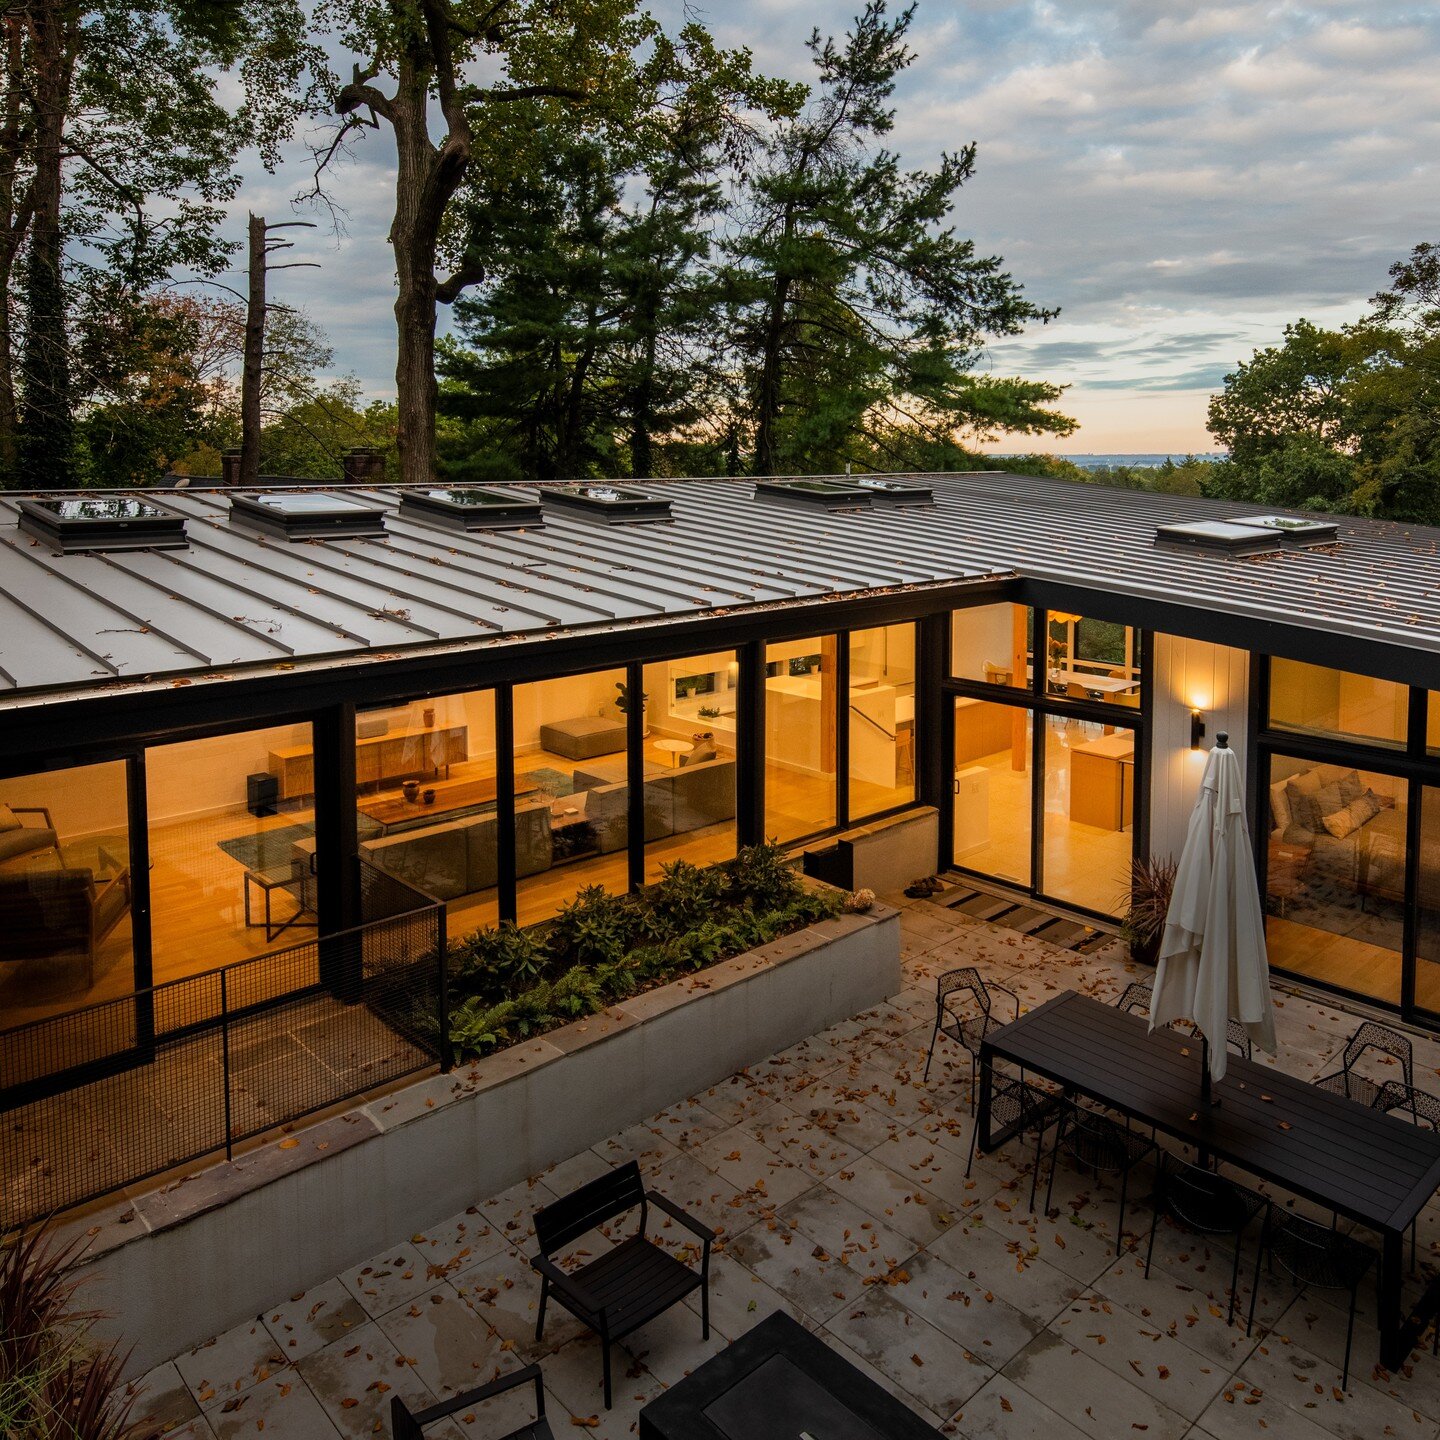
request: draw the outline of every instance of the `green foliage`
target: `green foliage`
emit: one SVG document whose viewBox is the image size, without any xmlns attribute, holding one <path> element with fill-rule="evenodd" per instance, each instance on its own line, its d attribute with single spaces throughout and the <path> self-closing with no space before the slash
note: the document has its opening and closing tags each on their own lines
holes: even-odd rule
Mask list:
<svg viewBox="0 0 1440 1440">
<path fill-rule="evenodd" d="M 1424 243 L 1391 268 L 1392 288 L 1372 298 L 1370 314 L 1337 330 L 1322 329 L 1302 319 L 1286 327 L 1283 345 L 1261 349 L 1229 375 L 1210 405 L 1209 429 L 1229 451 L 1228 462 L 1215 466 L 1203 486 L 1206 494 L 1270 505 L 1360 514 L 1434 524 L 1440 517 L 1440 248 Z"/>
<path fill-rule="evenodd" d="M 451 1011 L 451 1040 L 459 1052 L 484 1053 L 562 1021 L 589 1014 L 640 989 L 702 968 L 840 912 L 842 898 L 833 891 L 807 888 L 775 845 L 744 848 L 733 861 L 702 870 L 682 860 L 665 867 L 661 881 L 638 895 L 615 896 L 596 886 L 581 891 L 549 925 L 523 931 L 511 925 L 474 932 L 452 946 L 453 983 L 460 998 Z"/>
</svg>

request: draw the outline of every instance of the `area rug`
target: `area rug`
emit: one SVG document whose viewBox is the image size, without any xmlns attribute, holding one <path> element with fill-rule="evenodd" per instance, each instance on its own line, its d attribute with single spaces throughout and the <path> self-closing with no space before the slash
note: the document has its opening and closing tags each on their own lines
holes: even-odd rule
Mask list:
<svg viewBox="0 0 1440 1440">
<path fill-rule="evenodd" d="M 287 826 L 252 834 L 223 839 L 217 842 L 222 851 L 251 871 L 258 871 L 288 862 L 292 857 L 293 843 L 314 836 L 314 823 Z"/>
<path fill-rule="evenodd" d="M 525 778 L 536 786 L 538 790 L 552 800 L 568 796 L 574 793 L 573 776 L 554 769 L 543 767 L 525 772 Z"/>
</svg>

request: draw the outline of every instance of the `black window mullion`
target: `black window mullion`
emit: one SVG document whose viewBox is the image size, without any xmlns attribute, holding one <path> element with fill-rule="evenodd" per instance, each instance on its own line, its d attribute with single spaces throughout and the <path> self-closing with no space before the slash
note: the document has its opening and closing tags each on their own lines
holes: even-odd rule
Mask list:
<svg viewBox="0 0 1440 1440">
<path fill-rule="evenodd" d="M 842 632 L 835 637 L 835 702 L 837 710 L 835 740 L 835 812 L 837 829 L 844 831 L 850 825 L 850 802 L 850 632 Z"/>
<path fill-rule="evenodd" d="M 515 785 L 514 686 L 507 684 L 497 687 L 493 694 L 496 736 L 497 862 L 497 894 L 498 914 L 501 921 L 515 922 L 518 914 L 517 903 Z"/>
<path fill-rule="evenodd" d="M 1405 900 L 1402 911 L 1402 963 L 1400 1000 L 1402 1015 L 1413 1016 L 1416 1006 L 1419 887 L 1419 865 L 1421 842 L 1421 806 L 1423 802 L 1423 783 L 1413 778 L 1407 781 L 1406 849 L 1405 866 Z"/>
<path fill-rule="evenodd" d="M 1037 707 L 1030 707 L 1031 741 L 1031 860 L 1030 893 L 1044 894 L 1044 801 L 1046 777 L 1046 740 L 1048 728 L 1048 714 Z"/>
<path fill-rule="evenodd" d="M 765 652 L 764 642 L 748 642 L 741 647 L 737 656 L 739 692 L 736 709 L 737 771 L 737 839 L 740 846 L 759 843 L 765 839 Z"/>
<path fill-rule="evenodd" d="M 626 667 L 626 683 L 628 699 L 626 719 L 627 826 L 628 888 L 634 890 L 643 886 L 645 865 L 645 788 L 644 765 L 645 716 L 643 664 L 631 661 Z"/>
<path fill-rule="evenodd" d="M 151 919 L 150 852 L 146 758 L 143 749 L 126 759 L 127 811 L 129 829 L 130 899 L 133 981 L 136 997 L 134 1021 L 136 1046 L 143 1049 L 154 1041 L 154 1003 L 149 987 L 153 985 L 153 933 Z"/>
</svg>

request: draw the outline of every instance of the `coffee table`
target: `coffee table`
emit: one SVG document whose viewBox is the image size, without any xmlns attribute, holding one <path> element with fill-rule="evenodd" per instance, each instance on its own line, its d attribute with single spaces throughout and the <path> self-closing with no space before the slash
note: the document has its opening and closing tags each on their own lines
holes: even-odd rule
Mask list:
<svg viewBox="0 0 1440 1440">
<path fill-rule="evenodd" d="M 269 867 L 245 870 L 242 883 L 244 916 L 246 928 L 264 928 L 267 944 L 290 927 L 315 928 L 318 924 L 318 917 L 306 921 L 305 916 L 316 916 L 309 890 L 310 878 L 306 867 L 294 860 Z M 291 916 L 276 920 L 272 912 L 272 894 L 276 889 L 286 891 L 296 902 L 297 908 Z M 251 886 L 263 893 L 263 920 L 252 919 Z"/>
<path fill-rule="evenodd" d="M 938 1432 L 783 1312 L 777 1311 L 639 1412 L 639 1440 L 933 1440 Z"/>
<path fill-rule="evenodd" d="M 655 742 L 655 748 L 671 755 L 671 768 L 678 768 L 680 756 L 691 752 L 694 748 L 694 743 L 672 739 L 662 739 Z"/>
</svg>

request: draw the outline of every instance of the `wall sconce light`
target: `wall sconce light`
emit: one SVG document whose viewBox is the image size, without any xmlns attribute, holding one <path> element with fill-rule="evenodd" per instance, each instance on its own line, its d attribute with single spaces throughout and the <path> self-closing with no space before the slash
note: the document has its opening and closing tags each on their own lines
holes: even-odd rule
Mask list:
<svg viewBox="0 0 1440 1440">
<path fill-rule="evenodd" d="M 1190 748 L 1195 751 L 1201 748 L 1201 743 L 1206 733 L 1206 728 L 1203 717 L 1203 712 L 1197 707 L 1191 707 Z"/>
</svg>

